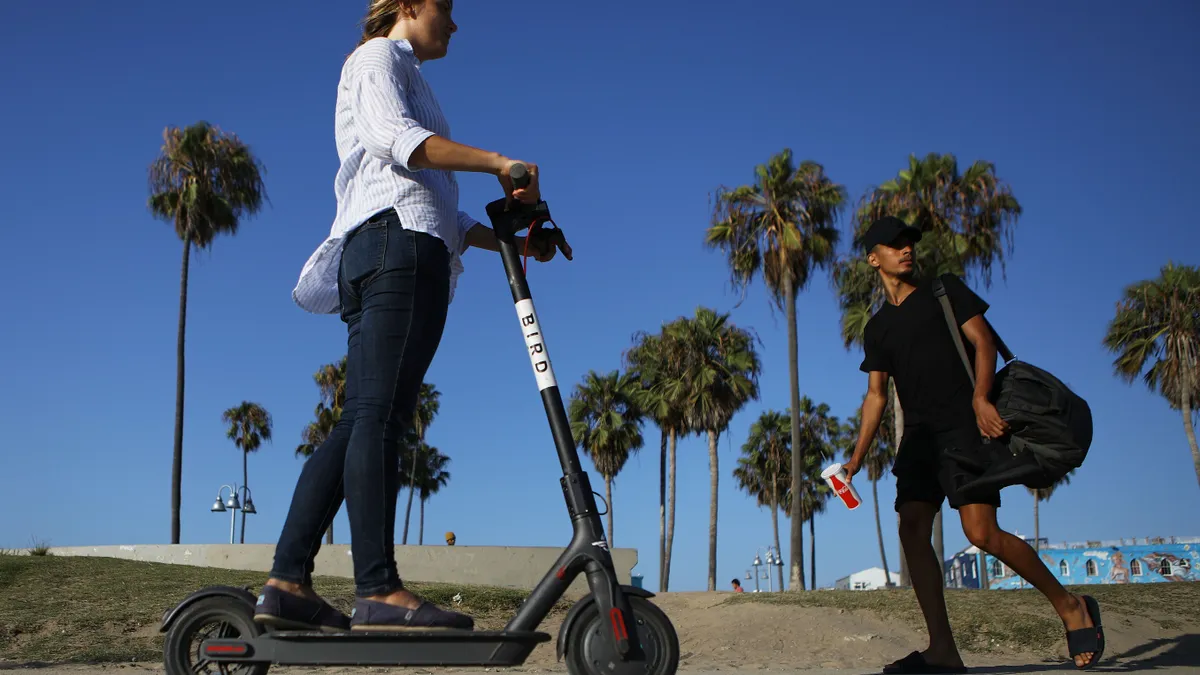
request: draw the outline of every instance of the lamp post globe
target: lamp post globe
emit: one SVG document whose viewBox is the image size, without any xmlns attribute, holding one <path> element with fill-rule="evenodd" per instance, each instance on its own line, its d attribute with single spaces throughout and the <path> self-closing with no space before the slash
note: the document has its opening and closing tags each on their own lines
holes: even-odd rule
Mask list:
<svg viewBox="0 0 1200 675">
<path fill-rule="evenodd" d="M 230 544 L 234 544 L 234 538 L 236 522 L 236 512 L 240 510 L 245 514 L 256 514 L 257 512 L 252 500 L 250 489 L 246 486 L 239 486 L 235 483 L 231 485 L 227 484 L 220 487 L 215 501 L 211 508 L 211 512 L 221 512 L 230 511 Z M 227 489 L 230 496 L 222 502 L 222 496 Z M 245 497 L 244 506 L 239 497 L 239 492 L 243 492 Z"/>
</svg>

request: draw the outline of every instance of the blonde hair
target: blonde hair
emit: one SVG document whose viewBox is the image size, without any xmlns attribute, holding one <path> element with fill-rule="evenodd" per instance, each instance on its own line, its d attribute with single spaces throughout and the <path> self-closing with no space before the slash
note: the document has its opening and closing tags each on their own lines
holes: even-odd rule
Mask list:
<svg viewBox="0 0 1200 675">
<path fill-rule="evenodd" d="M 359 46 L 374 38 L 387 36 L 399 19 L 402 11 L 410 17 L 415 16 L 417 7 L 422 0 L 370 0 L 367 12 L 361 24 L 363 33 L 358 45 Z"/>
</svg>

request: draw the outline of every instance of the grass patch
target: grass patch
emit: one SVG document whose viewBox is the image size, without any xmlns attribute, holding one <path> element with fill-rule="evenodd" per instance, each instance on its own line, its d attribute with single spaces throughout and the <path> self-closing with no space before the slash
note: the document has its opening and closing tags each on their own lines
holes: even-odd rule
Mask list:
<svg viewBox="0 0 1200 675">
<path fill-rule="evenodd" d="M 193 591 L 208 585 L 250 586 L 255 593 L 267 577 L 266 573 L 89 557 L 11 555 L 0 553 L 0 662 L 159 662 L 162 654 L 162 636 L 157 629 L 163 613 Z M 414 591 L 432 602 L 473 615 L 479 629 L 499 629 L 529 594 L 526 590 L 459 584 L 405 582 Z M 336 607 L 348 613 L 353 605 L 353 579 L 317 576 L 313 587 Z M 550 618 L 564 614 L 570 603 L 559 601 Z M 454 603 L 454 595 L 461 595 L 461 603 Z"/>
<path fill-rule="evenodd" d="M 1041 593 L 1033 589 L 994 591 L 947 589 L 945 593 L 948 613 L 959 647 L 976 653 L 1012 649 L 1039 654 L 1053 655 L 1064 643 L 1063 624 Z M 1067 589 L 1074 593 L 1092 595 L 1100 603 L 1106 624 L 1118 615 L 1124 618 L 1143 617 L 1155 622 L 1165 630 L 1178 630 L 1197 622 L 1195 608 L 1200 606 L 1200 583 L 1155 583 L 1150 584 L 1071 586 Z M 889 620 L 900 621 L 924 631 L 924 621 L 913 591 L 900 589 L 880 589 L 871 591 L 818 591 L 731 595 L 728 602 L 782 604 L 870 612 Z"/>
<path fill-rule="evenodd" d="M 209 585 L 249 586 L 255 592 L 266 579 L 265 573 L 88 557 L 0 554 L 0 663 L 161 662 L 162 637 L 157 628 L 163 612 L 196 589 Z M 1043 597 L 1035 590 L 997 591 L 947 590 L 946 595 L 951 621 L 961 649 L 976 653 L 1015 651 L 1054 657 L 1064 648 L 1062 624 Z M 1118 626 L 1129 620 L 1143 620 L 1163 631 L 1200 631 L 1200 582 L 1071 587 L 1074 592 L 1086 592 L 1100 600 L 1108 624 Z M 770 603 L 869 613 L 888 621 L 923 630 L 923 620 L 912 590 L 875 590 L 724 594 L 727 603 Z M 479 629 L 499 629 L 527 597 L 527 590 L 440 583 L 410 583 L 415 592 L 440 605 L 451 606 L 474 616 Z M 353 581 L 345 578 L 316 577 L 315 589 L 341 610 L 349 612 L 353 603 Z M 561 600 L 542 627 L 551 634 L 571 603 Z M 764 631 L 780 628 L 764 625 Z M 461 593 L 461 604 L 453 601 Z"/>
</svg>

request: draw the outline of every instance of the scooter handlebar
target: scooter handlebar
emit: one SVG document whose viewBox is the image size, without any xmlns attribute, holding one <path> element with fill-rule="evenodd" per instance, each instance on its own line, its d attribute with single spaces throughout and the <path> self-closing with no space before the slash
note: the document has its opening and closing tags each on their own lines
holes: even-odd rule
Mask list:
<svg viewBox="0 0 1200 675">
<path fill-rule="evenodd" d="M 514 200 L 506 205 L 506 199 L 500 199 L 487 204 L 486 211 L 492 223 L 492 227 L 497 237 L 503 240 L 511 238 L 514 234 L 538 224 L 551 220 L 549 208 L 545 201 L 540 201 L 536 204 L 527 204 Z M 510 167 L 509 174 L 515 189 L 527 186 L 530 180 L 528 169 L 523 163 L 517 162 Z"/>
<path fill-rule="evenodd" d="M 513 164 L 510 170 L 510 175 L 515 189 L 520 189 L 529 185 L 529 176 L 527 167 L 522 163 L 518 162 Z"/>
</svg>

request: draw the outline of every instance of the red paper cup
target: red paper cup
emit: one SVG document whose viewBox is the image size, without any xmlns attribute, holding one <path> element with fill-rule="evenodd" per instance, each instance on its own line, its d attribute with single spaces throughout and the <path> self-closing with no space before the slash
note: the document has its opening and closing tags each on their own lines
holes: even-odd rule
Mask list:
<svg viewBox="0 0 1200 675">
<path fill-rule="evenodd" d="M 821 476 L 833 491 L 850 510 L 858 508 L 862 503 L 860 498 L 855 488 L 848 480 L 842 464 L 836 463 L 824 469 Z"/>
</svg>

